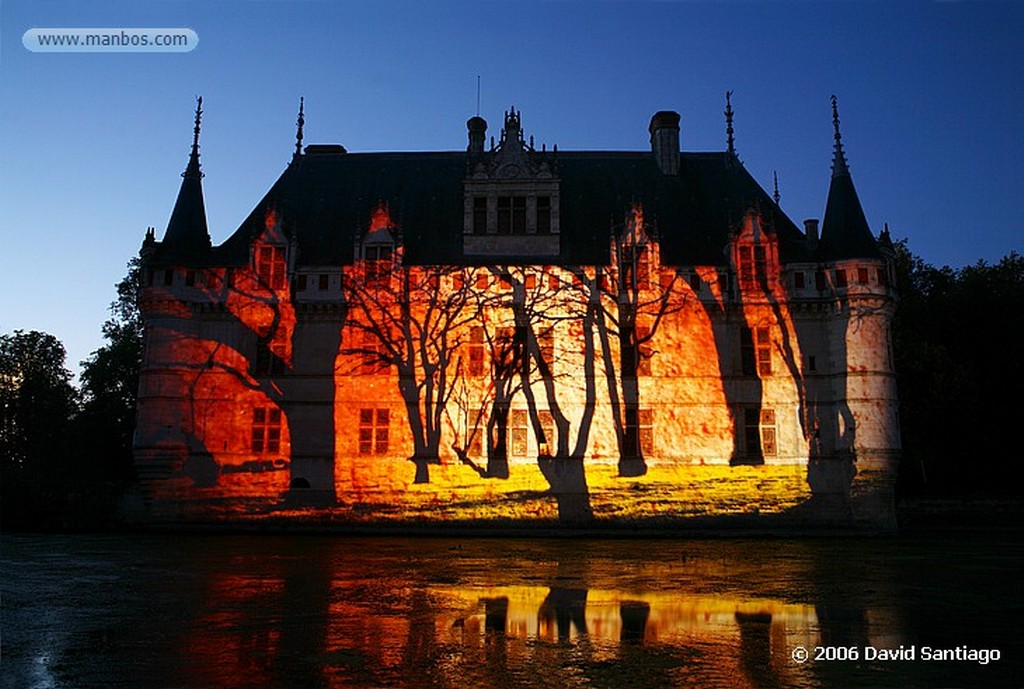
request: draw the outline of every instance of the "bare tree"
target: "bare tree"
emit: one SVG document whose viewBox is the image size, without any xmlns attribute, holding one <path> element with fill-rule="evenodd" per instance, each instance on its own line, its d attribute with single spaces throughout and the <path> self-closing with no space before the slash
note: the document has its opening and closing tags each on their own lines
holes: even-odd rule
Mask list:
<svg viewBox="0 0 1024 689">
<path fill-rule="evenodd" d="M 413 455 L 409 458 L 416 466 L 415 483 L 429 482 L 429 464 L 439 464 L 445 410 L 464 373 L 459 353 L 466 340 L 467 326 L 479 317 L 480 303 L 468 281 L 468 270 L 454 267 L 411 266 L 404 263 L 400 237 L 394 237 L 398 241 L 393 251 L 377 250 L 360 258 L 352 268 L 343 272 L 342 286 L 347 306 L 344 324 L 348 337 L 340 352 L 353 357 L 359 366 L 393 367 L 397 374 L 398 388 L 406 410 L 413 443 Z"/>
</svg>

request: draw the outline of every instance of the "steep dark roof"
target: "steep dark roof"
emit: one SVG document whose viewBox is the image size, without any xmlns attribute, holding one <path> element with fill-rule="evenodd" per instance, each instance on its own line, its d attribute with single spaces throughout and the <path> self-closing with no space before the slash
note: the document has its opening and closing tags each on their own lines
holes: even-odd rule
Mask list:
<svg viewBox="0 0 1024 689">
<path fill-rule="evenodd" d="M 843 148 L 836 97 L 831 96 L 835 142 L 832 169 L 832 174 L 818 251 L 819 257 L 824 260 L 839 260 L 855 258 L 881 258 L 881 253 L 877 243 L 869 228 L 851 177 Z"/>
<path fill-rule="evenodd" d="M 261 228 L 267 210 L 271 208 L 280 216 L 285 232 L 298 237 L 298 266 L 351 264 L 354 241 L 369 225 L 373 212 L 383 201 L 403 236 L 407 261 L 418 264 L 460 264 L 481 261 L 462 256 L 463 184 L 467 170 L 466 152 L 412 153 L 339 153 L 301 156 L 291 164 L 228 241 L 212 250 L 213 263 L 238 266 L 248 259 L 248 243 Z M 726 250 L 731 229 L 740 223 L 749 207 L 758 208 L 778 234 L 783 261 L 808 260 L 802 234 L 731 153 L 682 153 L 678 175 L 663 175 L 650 152 L 558 152 L 553 166 L 560 181 L 560 220 L 562 255 L 544 262 L 585 265 L 607 263 L 610 231 L 621 228 L 631 204 L 642 203 L 646 219 L 658 234 L 664 262 L 677 265 L 721 265 L 727 262 Z M 502 258 L 505 263 L 537 263 L 536 257 Z"/>
<path fill-rule="evenodd" d="M 198 157 L 198 153 L 194 148 L 189 160 L 169 222 L 158 252 L 159 259 L 166 261 L 193 261 L 200 260 L 208 254 L 211 245 L 207 222 Z"/>
<path fill-rule="evenodd" d="M 850 175 L 847 171 L 843 174 L 834 174 L 831 181 L 822 227 L 819 255 L 823 260 L 839 260 L 855 258 L 880 258 L 881 254 L 876 241 L 870 230 Z"/>
</svg>

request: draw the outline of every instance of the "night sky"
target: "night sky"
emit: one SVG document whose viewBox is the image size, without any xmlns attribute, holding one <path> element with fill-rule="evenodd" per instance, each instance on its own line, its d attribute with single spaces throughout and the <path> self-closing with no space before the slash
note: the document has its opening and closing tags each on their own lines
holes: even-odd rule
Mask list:
<svg viewBox="0 0 1024 689">
<path fill-rule="evenodd" d="M 876 234 L 885 224 L 928 262 L 958 266 L 1024 249 L 1016 211 L 1024 192 L 1024 140 L 1019 119 L 1024 108 L 1024 3 L 538 2 L 333 3 L 324 1 L 196 2 L 41 2 L 6 0 L 0 6 L 0 204 L 3 215 L 0 267 L 0 332 L 33 328 L 53 333 L 66 344 L 71 368 L 102 344 L 100 329 L 128 259 L 136 254 L 148 225 L 163 235 L 190 147 L 196 95 L 205 97 L 201 151 L 209 226 L 215 244 L 229 236 L 285 168 L 292 154 L 299 96 L 306 100 L 306 143 L 341 143 L 350 151 L 464 150 L 467 120 L 477 110 L 477 75 L 481 78 L 480 113 L 497 137 L 505 109 L 520 108 L 526 135 L 564 150 L 646 150 L 650 115 L 661 109 L 681 112 L 681 147 L 687 151 L 725 150 L 724 93 L 733 90 L 737 154 L 767 191 L 777 171 L 783 208 L 795 222 L 823 216 L 832 152 L 831 94 L 838 96 L 847 158 L 869 223 Z M 200 37 L 197 49 L 189 53 L 47 54 L 28 52 L 21 42 L 25 30 L 48 27 L 189 27 Z"/>
</svg>

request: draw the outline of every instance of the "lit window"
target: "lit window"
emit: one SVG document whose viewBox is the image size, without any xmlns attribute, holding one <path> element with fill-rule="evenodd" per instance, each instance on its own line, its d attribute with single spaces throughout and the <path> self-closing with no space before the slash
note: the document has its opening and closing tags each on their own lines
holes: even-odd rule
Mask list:
<svg viewBox="0 0 1024 689">
<path fill-rule="evenodd" d="M 382 455 L 388 453 L 389 435 L 389 410 L 380 408 L 361 408 L 359 414 L 359 455 Z"/>
<path fill-rule="evenodd" d="M 361 373 L 368 375 L 373 375 L 387 372 L 387 365 L 385 362 L 385 351 L 384 346 L 380 339 L 373 332 L 360 331 L 359 338 L 359 354 L 361 358 Z"/>
<path fill-rule="evenodd" d="M 742 373 L 749 376 L 757 374 L 763 377 L 770 376 L 772 371 L 771 364 L 771 350 L 770 329 L 766 327 L 759 327 L 752 330 L 743 326 L 740 333 L 741 345 L 741 363 Z"/>
<path fill-rule="evenodd" d="M 257 276 L 264 285 L 274 290 L 283 289 L 285 281 L 285 259 L 283 247 L 262 245 L 258 247 L 257 260 Z"/>
<path fill-rule="evenodd" d="M 527 454 L 528 440 L 528 431 L 527 410 L 512 410 L 510 422 L 511 448 L 511 455 L 524 458 Z"/>
<path fill-rule="evenodd" d="M 392 257 L 392 247 L 388 245 L 373 245 L 365 247 L 364 253 L 366 282 L 386 287 L 390 280 Z"/>
<path fill-rule="evenodd" d="M 650 456 L 654 454 L 653 414 L 652 409 L 638 409 L 638 431 L 641 453 L 645 456 Z"/>
<path fill-rule="evenodd" d="M 555 450 L 555 426 L 552 413 L 548 410 L 539 410 L 538 415 L 542 433 L 544 437 L 538 440 L 538 455 L 543 456 L 551 456 Z"/>
<path fill-rule="evenodd" d="M 755 277 L 759 282 L 763 282 L 767 276 L 767 260 L 765 247 L 759 245 L 753 247 L 754 253 L 754 263 Z"/>
<path fill-rule="evenodd" d="M 473 326 L 470 331 L 470 340 L 468 346 L 468 374 L 471 376 L 482 376 L 484 373 L 484 330 L 482 326 Z"/>
<path fill-rule="evenodd" d="M 479 271 L 476 276 L 476 289 L 481 290 L 486 290 L 488 286 L 488 274 L 483 271 Z"/>
<path fill-rule="evenodd" d="M 756 407 L 745 407 L 743 411 L 743 432 L 745 451 L 747 456 L 753 459 L 761 459 L 766 456 L 777 456 L 777 442 L 775 412 L 771 409 L 760 409 Z"/>
<path fill-rule="evenodd" d="M 526 275 L 524 279 L 524 287 L 528 290 L 532 290 L 536 288 L 537 284 L 537 280 L 536 275 L 531 273 Z"/>
<path fill-rule="evenodd" d="M 549 329 L 539 335 L 537 339 L 540 356 L 543 363 L 541 370 L 541 376 L 550 378 L 553 374 L 554 358 L 554 333 L 553 329 Z"/>
<path fill-rule="evenodd" d="M 251 451 L 256 454 L 276 453 L 280 452 L 280 445 L 282 418 L 281 409 L 274 407 L 255 407 L 253 411 L 251 442 Z"/>
</svg>

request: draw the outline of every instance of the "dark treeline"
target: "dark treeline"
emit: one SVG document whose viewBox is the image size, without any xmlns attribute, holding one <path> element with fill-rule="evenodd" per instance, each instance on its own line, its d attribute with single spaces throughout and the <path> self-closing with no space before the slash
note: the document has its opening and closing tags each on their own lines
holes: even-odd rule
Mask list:
<svg viewBox="0 0 1024 689">
<path fill-rule="evenodd" d="M 982 262 L 959 269 L 935 268 L 913 255 L 904 241 L 897 246 L 897 271 L 900 300 L 893 335 L 900 402 L 903 454 L 898 491 L 902 496 L 934 496 L 1021 495 L 1022 485 L 1016 479 L 1020 454 L 1016 430 L 1024 420 L 1024 259 L 1014 251 L 994 265 Z M 131 261 L 127 276 L 117 285 L 118 296 L 102 329 L 106 343 L 82 363 L 79 389 L 72 386 L 63 345 L 51 334 L 21 331 L 0 335 L 0 502 L 3 529 L 93 528 L 117 524 L 123 498 L 132 491 L 134 479 L 131 449 L 143 329 L 136 301 L 139 278 L 138 261 Z"/>
<path fill-rule="evenodd" d="M 995 264 L 980 262 L 957 270 L 929 265 L 908 251 L 905 240 L 897 246 L 897 284 L 900 298 L 893 331 L 900 409 L 903 451 L 898 492 L 903 495 L 1022 495 L 1022 485 L 1017 479 L 1022 456 L 1020 441 L 1014 434 L 1024 423 L 1024 259 L 1014 251 Z"/>
<path fill-rule="evenodd" d="M 51 334 L 19 331 L 0 335 L 0 525 L 5 529 L 59 529 L 96 528 L 117 524 L 123 499 L 133 487 L 134 475 L 131 450 L 141 353 L 141 319 L 136 303 L 140 272 L 137 259 L 129 262 L 127 275 L 117 286 L 118 298 L 111 306 L 111 317 L 101 326 L 106 343 L 82 363 L 79 389 L 73 387 L 63 344 Z"/>
</svg>

